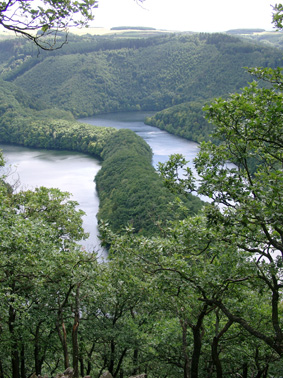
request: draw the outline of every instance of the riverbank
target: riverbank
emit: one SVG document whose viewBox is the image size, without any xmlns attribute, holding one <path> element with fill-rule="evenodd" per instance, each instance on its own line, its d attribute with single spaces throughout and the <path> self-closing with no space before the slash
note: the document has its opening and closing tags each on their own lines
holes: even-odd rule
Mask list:
<svg viewBox="0 0 283 378">
<path fill-rule="evenodd" d="M 101 158 L 101 169 L 96 179 L 100 204 L 98 214 L 99 222 L 108 222 L 115 232 L 120 232 L 129 225 L 133 226 L 136 232 L 146 235 L 152 235 L 159 232 L 160 224 L 173 219 L 177 213 L 176 206 L 169 210 L 168 205 L 174 201 L 174 196 L 164 187 L 162 182 L 152 165 L 152 153 L 150 148 L 141 136 L 136 135 L 133 131 L 118 130 L 103 126 L 95 126 L 76 122 L 52 120 L 44 122 L 27 122 L 20 123 L 20 119 L 16 118 L 5 129 L 5 142 L 16 143 L 26 146 L 45 148 L 62 149 L 81 152 L 86 152 L 92 156 Z M 201 201 L 195 197 L 191 197 L 188 206 L 194 214 L 201 206 Z M 163 146 L 167 151 L 168 159 L 168 146 Z M 171 149 L 175 149 L 173 142 Z M 2 136 L 4 131 L 2 127 Z"/>
</svg>

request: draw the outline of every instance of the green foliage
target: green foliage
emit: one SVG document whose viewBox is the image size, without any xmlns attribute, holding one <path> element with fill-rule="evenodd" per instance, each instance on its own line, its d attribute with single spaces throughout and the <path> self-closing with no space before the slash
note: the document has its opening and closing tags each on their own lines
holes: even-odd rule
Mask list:
<svg viewBox="0 0 283 378">
<path fill-rule="evenodd" d="M 1 92 L 0 95 L 0 138 L 1 142 L 18 144 L 26 146 L 42 148 L 73 150 L 91 154 L 99 157 L 108 137 L 108 135 L 115 132 L 114 129 L 92 126 L 75 122 L 71 113 L 56 108 L 50 109 L 42 109 L 39 102 L 33 101 L 31 97 L 25 94 L 22 90 L 10 83 L 0 81 Z"/>
<path fill-rule="evenodd" d="M 175 216 L 180 216 L 177 203 L 170 210 L 171 214 L 168 218 L 169 204 L 174 201 L 174 197 L 163 185 L 151 163 L 152 153 L 145 141 L 129 130 L 120 130 L 108 138 L 107 143 L 101 154 L 103 161 L 102 167 L 96 177 L 97 188 L 100 200 L 100 208 L 98 216 L 99 219 L 109 223 L 112 230 L 119 231 L 128 226 L 132 226 L 137 233 L 152 235 L 159 232 L 160 225 L 169 219 L 174 219 Z M 182 199 L 188 204 L 190 214 L 196 213 L 201 208 L 201 201 L 196 197 L 190 195 L 188 199 Z"/>
<path fill-rule="evenodd" d="M 94 37 L 72 37 L 72 43 L 60 50 L 49 55 L 43 53 L 38 57 L 37 51 L 30 51 L 24 46 L 15 48 L 15 55 L 4 68 L 2 64 L 3 77 L 12 81 L 32 95 L 38 97 L 49 107 L 56 106 L 70 111 L 77 117 L 89 116 L 100 113 L 141 109 L 150 110 L 159 110 L 186 102 L 198 101 L 233 92 L 245 85 L 249 77 L 243 69 L 244 66 L 266 66 L 275 67 L 281 63 L 281 53 L 277 50 L 222 34 L 197 34 L 191 35 L 175 34 L 144 38 Z M 19 56 L 20 50 L 23 55 Z"/>
<path fill-rule="evenodd" d="M 19 117 L 15 118 L 9 114 L 2 118 L 0 124 L 0 138 L 1 142 L 19 144 L 25 146 L 49 149 L 70 150 L 88 153 L 99 158 L 104 145 L 107 141 L 108 136 L 116 130 L 102 127 L 93 127 L 88 125 L 66 120 L 37 118 L 37 119 L 26 117 L 25 118 Z"/>
<path fill-rule="evenodd" d="M 278 29 L 282 29 L 283 27 L 282 18 L 283 20 L 283 7 L 282 3 L 277 3 L 273 8 L 273 23 Z"/>
<path fill-rule="evenodd" d="M 111 260 L 122 261 L 133 269 L 137 277 L 142 276 L 144 295 L 150 295 L 153 301 L 154 311 L 151 316 L 154 321 L 154 327 L 151 331 L 150 349 L 141 351 L 150 361 L 147 369 L 154 377 L 163 376 L 170 371 L 173 376 L 197 377 L 204 376 L 208 369 L 214 377 L 222 371 L 223 376 L 235 376 L 246 367 L 250 375 L 255 374 L 265 369 L 275 372 L 278 356 L 271 346 L 266 346 L 263 341 L 257 340 L 237 324 L 237 320 L 242 316 L 261 334 L 271 329 L 271 307 L 268 303 L 269 289 L 256 276 L 257 268 L 255 262 L 251 260 L 248 252 L 239 251 L 236 243 L 224 243 L 221 236 L 224 229 L 207 228 L 206 213 L 174 223 L 168 228 L 164 229 L 164 236 L 149 238 L 131 235 L 116 236 L 108 232 L 111 242 Z M 214 305 L 218 303 L 224 303 L 230 311 L 234 311 L 237 315 L 232 321 Z M 213 303 L 209 303 L 209 298 L 213 298 Z"/>
<path fill-rule="evenodd" d="M 1 251 L 0 296 L 1 300 L 0 373 L 18 378 L 20 365 L 24 376 L 49 374 L 54 375 L 72 363 L 78 377 L 78 359 L 83 374 L 99 376 L 105 368 L 115 376 L 128 376 L 146 372 L 149 378 L 192 377 L 280 376 L 282 371 L 283 340 L 282 335 L 282 220 L 283 206 L 282 147 L 282 69 L 259 68 L 249 72 L 269 83 L 265 89 L 253 82 L 239 93 L 216 100 L 205 108 L 212 127 L 200 121 L 201 98 L 208 99 L 217 92 L 225 95 L 241 83 L 240 65 L 276 63 L 277 52 L 243 42 L 230 36 L 201 34 L 192 36 L 165 36 L 141 42 L 122 40 L 123 49 L 118 48 L 118 41 L 114 39 L 101 51 L 90 52 L 91 37 L 81 49 L 86 55 L 62 53 L 30 62 L 24 69 L 25 56 L 11 60 L 16 65 L 7 75 L 34 94 L 39 95 L 43 88 L 42 103 L 35 102 L 13 83 L 1 82 L 0 109 L 0 133 L 2 140 L 43 147 L 75 149 L 98 155 L 104 160 L 97 178 L 97 186 L 101 201 L 99 216 L 101 236 L 110 247 L 109 262 L 97 264 L 95 257 L 80 250 L 75 242 L 84 236 L 80 212 L 66 194 L 54 189 L 39 188 L 35 191 L 15 193 L 0 180 L 0 223 Z M 73 122 L 69 112 L 62 112 L 61 105 L 76 115 L 89 115 L 99 111 L 140 108 L 159 109 L 189 100 L 189 115 L 182 104 L 157 116 L 157 120 L 199 141 L 208 139 L 212 130 L 214 139 L 202 143 L 199 155 L 195 161 L 198 175 L 197 190 L 190 169 L 181 178 L 178 171 L 187 163 L 177 154 L 159 168 L 166 180 L 167 187 L 180 195 L 179 201 L 165 188 L 151 164 L 152 155 L 149 146 L 131 131 L 98 128 Z M 211 203 L 195 216 L 202 203 L 188 194 L 192 189 L 211 198 Z M 44 87 L 36 88 L 40 71 Z M 49 110 L 50 104 L 56 102 L 61 108 Z M 200 62 L 204 63 L 208 77 L 204 75 Z M 48 119 L 48 111 L 60 119 Z M 197 130 L 198 123 L 202 124 L 202 136 Z M 4 62 L 0 60 L 2 69 L 8 69 Z"/>
<path fill-rule="evenodd" d="M 77 203 L 69 200 L 69 193 L 63 193 L 56 189 L 37 188 L 34 192 L 30 191 L 15 193 L 11 192 L 6 186 L 0 184 L 1 209 L 0 233 L 1 239 L 1 282 L 0 286 L 1 310 L 1 342 L 0 373 L 19 378 L 19 366 L 24 357 L 19 357 L 25 350 L 25 374 L 29 375 L 33 371 L 40 374 L 43 363 L 48 359 L 56 364 L 57 354 L 59 343 L 54 332 L 58 318 L 58 309 L 73 286 L 82 279 L 84 273 L 80 270 L 86 260 L 86 256 L 79 248 L 76 242 L 86 237 L 82 227 L 82 211 L 76 209 Z"/>
<path fill-rule="evenodd" d="M 207 101 L 201 102 L 193 102 L 185 103 L 171 107 L 156 113 L 155 115 L 146 119 L 147 124 L 163 129 L 170 133 L 198 143 L 205 141 L 211 140 L 211 136 L 213 131 L 213 126 L 209 124 L 205 117 L 203 110 L 203 107 Z"/>
<path fill-rule="evenodd" d="M 16 32 L 32 41 L 39 47 L 46 50 L 50 50 L 62 47 L 66 40 L 58 38 L 58 30 L 66 31 L 66 28 L 70 26 L 87 25 L 88 22 L 93 19 L 92 10 L 98 6 L 96 0 L 66 1 L 63 2 L 59 0 L 54 1 L 48 0 L 41 1 L 35 4 L 33 0 L 22 2 L 2 1 L 0 5 L 0 25 L 6 29 Z"/>
<path fill-rule="evenodd" d="M 217 273 L 212 271 L 205 274 L 209 282 L 206 290 L 203 280 L 197 277 L 195 281 L 191 272 L 188 279 L 203 297 L 202 301 L 210 306 L 216 306 L 229 321 L 237 324 L 251 336 L 268 346 L 275 355 L 282 356 L 282 327 L 280 291 L 282 283 L 282 207 L 281 194 L 283 189 L 282 184 L 282 75 L 280 69 L 275 70 L 258 68 L 250 71 L 255 75 L 273 84 L 270 88 L 260 88 L 257 82 L 251 83 L 249 87 L 244 88 L 240 94 L 234 94 L 225 99 L 218 99 L 206 107 L 207 117 L 215 125 L 214 136 L 220 142 L 217 146 L 211 142 L 203 143 L 195 162 L 198 175 L 198 187 L 197 192 L 210 198 L 213 203 L 205 209 L 204 234 L 197 243 L 203 242 L 210 235 L 210 239 L 202 251 L 213 250 L 213 243 L 217 243 L 217 259 L 225 258 L 225 250 L 229 250 L 229 260 L 235 252 L 236 265 L 223 282 L 228 285 L 225 290 L 226 298 L 222 297 L 223 292 L 213 280 L 225 272 L 225 266 L 230 268 L 233 262 L 221 263 L 221 269 Z M 184 164 L 181 156 L 177 156 L 166 165 L 162 166 L 161 172 L 167 181 L 168 186 L 184 191 L 192 184 L 192 179 L 178 181 L 176 170 Z M 238 295 L 246 295 L 247 286 L 252 291 L 247 295 L 253 308 L 259 309 L 259 305 L 254 302 L 254 294 L 260 298 L 264 294 L 266 306 L 257 313 Z M 175 237 L 179 241 L 184 232 L 180 223 L 177 229 L 182 232 Z M 240 291 L 234 291 L 240 281 L 246 283 Z M 189 232 L 193 222 L 191 218 L 186 226 Z M 183 267 L 176 271 L 183 278 Z M 237 303 L 246 304 L 234 307 L 236 297 Z M 210 257 L 214 265 L 215 259 L 212 253 Z M 218 291 L 208 294 L 209 289 Z M 200 257 L 197 253 L 197 260 L 200 264 Z"/>
</svg>

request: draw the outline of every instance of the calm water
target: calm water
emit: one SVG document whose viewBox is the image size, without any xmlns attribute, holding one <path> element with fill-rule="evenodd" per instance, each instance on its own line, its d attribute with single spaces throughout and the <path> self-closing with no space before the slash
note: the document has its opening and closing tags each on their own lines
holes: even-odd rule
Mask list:
<svg viewBox="0 0 283 378">
<path fill-rule="evenodd" d="M 143 138 L 150 146 L 154 154 L 153 159 L 153 165 L 156 166 L 158 162 L 164 162 L 168 160 L 168 156 L 175 153 L 179 153 L 185 156 L 187 160 L 192 161 L 198 152 L 198 144 L 170 134 L 155 127 L 145 125 L 143 121 L 147 116 L 155 114 L 152 112 L 133 112 L 131 113 L 115 113 L 97 116 L 89 118 L 80 119 L 79 121 L 99 126 L 112 127 L 119 129 L 124 128 L 131 129 Z"/>
<path fill-rule="evenodd" d="M 82 243 L 85 248 L 90 251 L 94 250 L 103 256 L 106 252 L 100 247 L 98 235 L 96 215 L 98 211 L 99 202 L 95 185 L 94 178 L 100 168 L 100 162 L 92 157 L 80 153 L 65 151 L 41 150 L 0 144 L 0 147 L 3 151 L 7 164 L 11 166 L 8 181 L 13 184 L 17 181 L 21 189 L 31 189 L 41 186 L 52 187 L 72 193 L 72 199 L 78 202 L 80 207 L 87 215 L 83 218 L 85 231 L 90 233 L 90 238 Z M 146 140 L 154 152 L 153 165 L 156 166 L 158 162 L 163 162 L 167 160 L 169 155 L 175 153 L 180 153 L 186 156 L 187 159 L 192 161 L 198 150 L 197 144 L 172 135 L 166 132 L 144 124 L 143 119 L 151 113 L 145 112 L 137 112 L 133 113 L 118 113 L 99 116 L 80 120 L 82 122 L 100 126 L 131 129 Z"/>
<path fill-rule="evenodd" d="M 85 231 L 91 234 L 89 238 L 81 243 L 89 252 L 94 250 L 100 255 L 104 255 L 105 251 L 100 246 L 98 235 L 97 222 L 96 215 L 98 211 L 99 202 L 95 185 L 94 178 L 100 168 L 100 162 L 90 156 L 78 153 L 66 151 L 41 150 L 0 144 L 0 149 L 2 149 L 7 163 L 8 180 L 11 184 L 15 183 L 18 189 L 33 189 L 36 187 L 43 186 L 57 188 L 63 191 L 70 192 L 72 195 L 70 199 L 78 202 L 80 207 L 86 214 L 83 218 L 83 224 Z"/>
</svg>

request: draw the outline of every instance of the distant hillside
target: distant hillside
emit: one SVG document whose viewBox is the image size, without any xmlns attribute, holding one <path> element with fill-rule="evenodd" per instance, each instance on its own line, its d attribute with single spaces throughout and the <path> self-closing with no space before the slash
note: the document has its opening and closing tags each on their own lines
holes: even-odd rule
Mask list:
<svg viewBox="0 0 283 378">
<path fill-rule="evenodd" d="M 200 101 L 239 90 L 251 79 L 242 67 L 249 66 L 268 66 L 273 67 L 281 65 L 282 53 L 277 49 L 246 41 L 230 35 L 201 33 L 192 35 L 182 34 L 168 34 L 145 38 L 122 38 L 115 36 L 71 36 L 70 42 L 61 50 L 47 54 L 30 47 L 31 45 L 8 41 L 0 42 L 0 66 L 2 78 L 15 84 L 42 102 L 47 107 L 55 106 L 72 112 L 77 118 L 106 112 L 140 110 L 161 110 L 185 102 Z"/>
<path fill-rule="evenodd" d="M 248 40 L 252 42 L 265 44 L 266 46 L 273 47 L 280 49 L 283 49 L 283 35 L 281 31 L 266 31 L 262 29 L 235 29 L 225 32 L 229 34 L 240 37 L 246 40 Z"/>
<path fill-rule="evenodd" d="M 266 31 L 263 29 L 248 29 L 242 28 L 244 29 L 235 29 L 227 30 L 226 33 L 229 34 L 235 35 L 248 34 L 261 33 Z"/>
<path fill-rule="evenodd" d="M 154 28 L 149 27 L 135 26 L 119 26 L 115 27 L 112 27 L 111 30 L 139 30 L 137 31 L 144 30 L 142 31 L 147 30 L 157 30 Z"/>
</svg>

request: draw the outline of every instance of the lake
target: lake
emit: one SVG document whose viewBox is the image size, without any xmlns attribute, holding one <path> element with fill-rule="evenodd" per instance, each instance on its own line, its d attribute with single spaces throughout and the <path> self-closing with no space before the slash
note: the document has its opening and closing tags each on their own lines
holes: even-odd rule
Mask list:
<svg viewBox="0 0 283 378">
<path fill-rule="evenodd" d="M 41 186 L 52 187 L 72 193 L 72 199 L 78 202 L 80 207 L 86 214 L 83 219 L 84 223 L 84 230 L 90 234 L 89 239 L 82 242 L 83 247 L 90 251 L 95 250 L 99 255 L 104 256 L 106 252 L 100 245 L 99 241 L 96 215 L 98 211 L 99 202 L 94 179 L 101 166 L 100 162 L 94 158 L 84 154 L 67 151 L 41 150 L 16 146 L 0 144 L 0 147 L 3 151 L 7 164 L 11 166 L 8 181 L 12 184 L 16 183 L 22 189 L 31 189 Z M 153 165 L 156 166 L 160 162 L 165 162 L 170 154 L 177 153 L 183 154 L 188 160 L 192 161 L 196 155 L 198 150 L 197 144 L 175 136 L 151 126 L 145 125 L 143 121 L 145 117 L 154 114 L 149 112 L 134 112 L 132 113 L 115 113 L 88 118 L 79 120 L 79 121 L 99 126 L 131 129 L 146 140 L 152 149 L 153 153 Z"/>
</svg>

